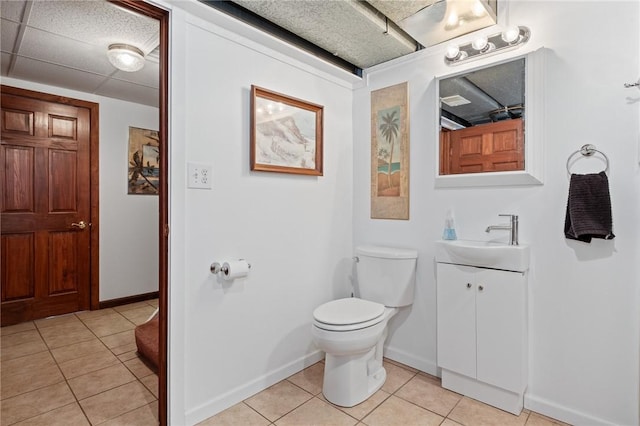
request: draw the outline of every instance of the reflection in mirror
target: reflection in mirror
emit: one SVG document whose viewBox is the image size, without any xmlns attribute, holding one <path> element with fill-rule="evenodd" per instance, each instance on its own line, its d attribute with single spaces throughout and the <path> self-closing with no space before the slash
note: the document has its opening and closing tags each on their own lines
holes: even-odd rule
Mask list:
<svg viewBox="0 0 640 426">
<path fill-rule="evenodd" d="M 440 174 L 444 175 L 453 174 L 524 170 L 524 143 L 523 122 L 525 114 L 525 57 L 508 62 L 440 80 L 439 89 L 441 103 L 440 162 Z"/>
<path fill-rule="evenodd" d="M 512 185 L 542 184 L 542 143 L 538 139 L 542 126 L 543 62 L 544 48 L 533 52 L 491 64 L 465 70 L 456 74 L 436 78 L 436 87 L 438 104 L 437 127 L 439 165 L 436 171 L 436 187 Z"/>
</svg>

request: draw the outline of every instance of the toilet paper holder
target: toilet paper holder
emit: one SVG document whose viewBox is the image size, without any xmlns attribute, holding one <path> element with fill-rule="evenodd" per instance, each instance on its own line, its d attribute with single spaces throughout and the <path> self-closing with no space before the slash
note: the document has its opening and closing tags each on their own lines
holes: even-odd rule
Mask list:
<svg viewBox="0 0 640 426">
<path fill-rule="evenodd" d="M 218 262 L 215 262 L 210 265 L 210 269 L 211 273 L 216 274 L 220 273 L 221 272 L 225 275 L 229 273 L 228 269 L 223 265 Z M 251 269 L 251 264 L 247 262 L 248 269 Z M 237 259 L 242 261 L 245 259 Z"/>
</svg>

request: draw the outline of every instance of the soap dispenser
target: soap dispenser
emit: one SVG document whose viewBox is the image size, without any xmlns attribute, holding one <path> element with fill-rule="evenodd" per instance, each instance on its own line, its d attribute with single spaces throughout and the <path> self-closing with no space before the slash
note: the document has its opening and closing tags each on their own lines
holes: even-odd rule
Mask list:
<svg viewBox="0 0 640 426">
<path fill-rule="evenodd" d="M 442 240 L 456 240 L 457 238 L 454 222 L 453 214 L 451 210 L 452 209 L 448 209 L 446 217 Z"/>
</svg>

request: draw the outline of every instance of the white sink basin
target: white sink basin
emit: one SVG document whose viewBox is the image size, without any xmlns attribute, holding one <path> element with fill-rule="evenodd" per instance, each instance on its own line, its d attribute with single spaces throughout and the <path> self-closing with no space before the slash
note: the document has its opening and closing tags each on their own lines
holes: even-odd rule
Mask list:
<svg viewBox="0 0 640 426">
<path fill-rule="evenodd" d="M 443 241 L 436 241 L 436 262 L 449 263 L 516 271 L 525 271 L 529 268 L 530 256 L 530 249 L 528 245 L 521 245 L 513 246 L 494 242 L 461 240 Z"/>
</svg>

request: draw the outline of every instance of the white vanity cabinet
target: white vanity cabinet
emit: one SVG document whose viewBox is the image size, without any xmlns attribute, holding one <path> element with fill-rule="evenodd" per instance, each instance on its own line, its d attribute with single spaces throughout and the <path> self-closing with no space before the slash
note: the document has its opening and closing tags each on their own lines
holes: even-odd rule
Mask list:
<svg viewBox="0 0 640 426">
<path fill-rule="evenodd" d="M 527 272 L 516 272 L 443 263 L 437 263 L 437 361 L 442 370 L 442 386 L 516 414 L 522 410 L 524 392 L 527 386 Z"/>
</svg>

